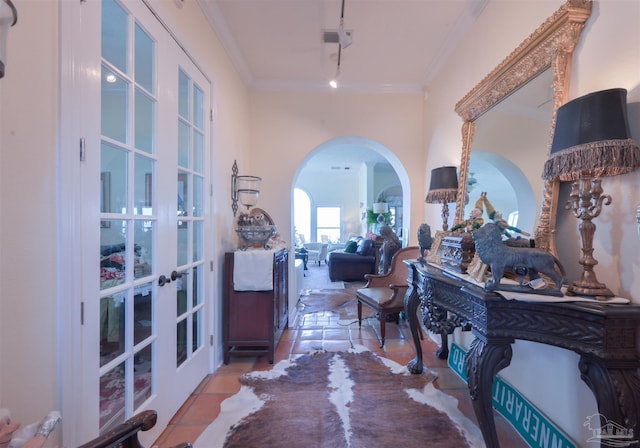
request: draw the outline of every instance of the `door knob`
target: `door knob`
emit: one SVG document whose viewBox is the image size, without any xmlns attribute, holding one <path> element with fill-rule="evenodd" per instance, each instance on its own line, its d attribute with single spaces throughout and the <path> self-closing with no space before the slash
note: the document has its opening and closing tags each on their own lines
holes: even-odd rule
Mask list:
<svg viewBox="0 0 640 448">
<path fill-rule="evenodd" d="M 188 274 L 189 273 L 185 271 L 181 272 L 177 272 L 175 269 L 171 274 L 171 280 L 175 281 L 175 280 L 184 276 Z"/>
<path fill-rule="evenodd" d="M 171 279 L 170 279 L 163 275 L 160 275 L 158 279 L 158 283 L 161 287 L 171 282 Z"/>
</svg>

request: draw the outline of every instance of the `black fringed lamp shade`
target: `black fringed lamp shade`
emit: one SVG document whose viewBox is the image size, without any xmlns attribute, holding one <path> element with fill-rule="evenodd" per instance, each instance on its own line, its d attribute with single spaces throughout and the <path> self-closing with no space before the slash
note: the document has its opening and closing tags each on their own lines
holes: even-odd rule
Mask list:
<svg viewBox="0 0 640 448">
<path fill-rule="evenodd" d="M 604 195 L 601 185 L 601 177 L 621 175 L 635 170 L 640 164 L 640 151 L 637 144 L 631 139 L 627 116 L 626 89 L 617 88 L 595 92 L 570 101 L 557 110 L 555 131 L 549 157 L 544 168 L 544 177 L 549 180 L 572 181 L 571 192 L 566 205 L 580 221 L 578 228 L 580 233 L 582 244 L 582 256 L 578 262 L 584 267 L 581 277 L 568 286 L 567 293 L 592 297 L 600 300 L 614 295 L 612 291 L 597 279 L 594 268 L 598 263 L 593 256 L 593 242 L 596 226 L 592 221 L 599 216 L 603 205 L 609 205 L 612 200 L 611 195 Z"/>
<path fill-rule="evenodd" d="M 430 188 L 425 200 L 428 203 L 448 203 L 455 202 L 457 197 L 458 184 L 457 171 L 456 166 L 451 166 L 449 167 L 442 167 L 434 169 L 431 172 Z"/>
<path fill-rule="evenodd" d="M 573 100 L 560 107 L 557 111 L 555 131 L 549 157 L 544 168 L 544 178 L 549 179 L 558 179 L 562 181 L 576 181 L 583 171 L 589 171 L 593 177 L 603 177 L 619 175 L 633 171 L 640 166 L 640 151 L 637 144 L 631 139 L 627 116 L 626 89 L 616 88 L 591 93 Z"/>
</svg>

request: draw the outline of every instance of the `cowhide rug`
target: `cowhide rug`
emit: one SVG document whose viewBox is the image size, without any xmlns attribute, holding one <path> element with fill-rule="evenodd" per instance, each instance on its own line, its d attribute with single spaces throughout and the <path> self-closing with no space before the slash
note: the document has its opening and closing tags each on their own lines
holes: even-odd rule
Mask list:
<svg viewBox="0 0 640 448">
<path fill-rule="evenodd" d="M 365 282 L 348 282 L 343 290 L 319 290 L 307 291 L 306 294 L 300 296 L 298 304 L 298 310 L 302 315 L 323 312 L 332 312 L 339 315 L 340 319 L 347 320 L 357 319 L 357 304 L 356 293 L 357 289 L 364 286 Z M 367 317 L 373 314 L 372 310 L 367 307 L 363 307 L 363 317 Z"/>
<path fill-rule="evenodd" d="M 301 289 L 305 291 L 322 290 L 326 290 L 345 289 L 346 283 L 342 281 L 331 281 L 328 272 L 328 268 L 326 265 L 320 266 L 310 264 L 308 270 L 304 271 L 304 275 L 302 281 Z"/>
<path fill-rule="evenodd" d="M 257 371 L 241 376 L 242 390 L 222 403 L 219 416 L 202 434 L 195 443 L 195 448 L 257 448 L 261 447 L 316 448 L 437 447 L 484 447 L 479 429 L 457 409 L 457 400 L 435 388 L 432 383 L 436 375 L 428 371 L 420 375 L 409 375 L 406 367 L 376 355 L 361 346 L 347 352 L 317 352 L 301 356 L 293 361 L 282 361 L 268 371 Z"/>
</svg>

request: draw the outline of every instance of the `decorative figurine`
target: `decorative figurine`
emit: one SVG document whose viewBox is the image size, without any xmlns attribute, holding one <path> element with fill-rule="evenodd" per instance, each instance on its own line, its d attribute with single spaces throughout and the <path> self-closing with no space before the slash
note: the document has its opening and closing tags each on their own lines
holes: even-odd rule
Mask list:
<svg viewBox="0 0 640 448">
<path fill-rule="evenodd" d="M 488 199 L 486 193 L 481 194 L 481 198 L 484 202 L 485 208 L 489 218 L 495 224 L 499 227 L 506 238 L 513 238 L 518 236 L 518 234 L 528 237 L 532 235 L 516 227 L 510 225 L 503 217 L 502 213 L 496 210 Z"/>
<path fill-rule="evenodd" d="M 382 257 L 381 261 L 382 267 L 381 273 L 384 274 L 388 272 L 390 268 L 391 262 L 393 256 L 403 245 L 391 227 L 387 225 L 382 225 L 379 230 L 380 234 L 384 239 L 382 246 Z"/>
<path fill-rule="evenodd" d="M 456 233 L 465 232 L 472 232 L 476 230 L 481 227 L 484 223 L 483 214 L 483 209 L 484 197 L 486 196 L 486 192 L 483 192 L 480 197 L 476 202 L 474 209 L 470 212 L 470 216 L 467 220 L 463 221 L 456 225 L 452 227 L 451 231 Z"/>
<path fill-rule="evenodd" d="M 489 291 L 496 290 L 505 290 L 563 296 L 561 288 L 566 279 L 564 268 L 556 257 L 551 253 L 541 249 L 509 246 L 503 243 L 501 230 L 496 224 L 488 223 L 472 233 L 476 251 L 482 261 L 490 267 L 493 278 L 485 283 L 485 289 Z M 500 283 L 505 271 L 510 271 L 517 275 L 519 280 L 519 285 L 501 285 Z M 544 284 L 540 279 L 539 272 L 554 280 L 555 288 L 546 288 Z M 524 284 L 524 279 L 528 276 L 531 287 Z M 542 282 L 542 289 L 538 286 Z"/>
<path fill-rule="evenodd" d="M 429 225 L 423 222 L 419 227 L 417 233 L 420 251 L 420 256 L 417 260 L 424 265 L 425 257 L 425 251 L 429 251 L 431 248 L 433 243 L 433 239 L 431 235 L 431 230 Z"/>
<path fill-rule="evenodd" d="M 240 238 L 239 250 L 245 250 L 251 247 L 261 247 L 265 249 L 270 249 L 272 245 L 272 240 L 276 235 L 276 228 L 270 216 L 263 210 L 259 208 L 254 208 L 247 213 L 241 213 L 238 218 L 236 231 Z"/>
</svg>

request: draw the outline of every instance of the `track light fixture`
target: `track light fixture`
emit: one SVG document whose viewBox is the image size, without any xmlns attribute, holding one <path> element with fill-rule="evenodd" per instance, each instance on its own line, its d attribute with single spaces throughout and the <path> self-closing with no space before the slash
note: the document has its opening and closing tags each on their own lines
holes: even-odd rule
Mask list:
<svg viewBox="0 0 640 448">
<path fill-rule="evenodd" d="M 338 87 L 338 81 L 340 77 L 340 64 L 338 61 L 338 65 L 335 76 L 329 82 L 330 88 L 331 86 L 334 90 L 335 89 Z"/>
<path fill-rule="evenodd" d="M 339 44 L 342 49 L 346 49 L 348 47 L 352 44 L 352 39 L 349 33 L 346 32 L 344 28 L 344 21 L 341 17 L 340 24 L 337 30 L 339 42 Z"/>
<path fill-rule="evenodd" d="M 338 80 L 340 76 L 341 72 L 341 59 L 342 49 L 346 48 L 352 44 L 352 39 L 349 33 L 345 31 L 344 26 L 344 16 L 345 0 L 342 0 L 340 21 L 339 26 L 337 30 L 338 40 L 338 53 L 336 73 L 335 77 L 329 81 L 329 85 L 335 90 L 338 86 Z"/>
</svg>

